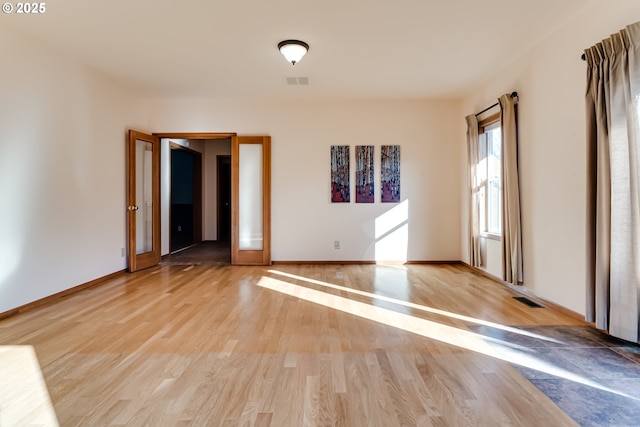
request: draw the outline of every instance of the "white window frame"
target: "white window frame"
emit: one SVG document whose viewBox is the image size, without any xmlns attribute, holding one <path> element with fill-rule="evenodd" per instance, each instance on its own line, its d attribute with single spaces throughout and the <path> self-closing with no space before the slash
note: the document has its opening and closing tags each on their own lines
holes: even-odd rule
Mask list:
<svg viewBox="0 0 640 427">
<path fill-rule="evenodd" d="M 479 193 L 480 199 L 480 231 L 482 236 L 490 239 L 499 240 L 502 238 L 502 176 L 501 159 L 493 157 L 489 155 L 489 142 L 487 136 L 490 132 L 496 129 L 501 129 L 500 114 L 498 113 L 479 122 L 478 145 L 478 165 L 476 165 L 476 187 L 474 191 Z M 489 186 L 492 182 L 498 184 L 498 191 L 497 204 L 494 215 L 497 215 L 496 221 L 499 227 L 498 229 L 489 229 L 490 218 Z M 490 173 L 491 166 L 499 168 L 497 176 Z M 502 142 L 500 137 L 500 145 L 498 149 L 501 157 L 502 149 Z M 485 154 L 482 157 L 483 150 Z"/>
</svg>

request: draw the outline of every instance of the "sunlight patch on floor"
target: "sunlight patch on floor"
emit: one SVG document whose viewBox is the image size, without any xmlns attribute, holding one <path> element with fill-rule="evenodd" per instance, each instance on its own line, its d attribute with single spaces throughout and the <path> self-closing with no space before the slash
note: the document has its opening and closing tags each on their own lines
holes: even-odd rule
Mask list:
<svg viewBox="0 0 640 427">
<path fill-rule="evenodd" d="M 513 352 L 501 354 L 486 341 L 484 336 L 470 331 L 401 313 L 302 286 L 274 278 L 264 276 L 257 282 L 258 286 L 353 315 L 451 345 L 532 369 L 598 389 L 633 399 L 635 398 L 619 391 L 609 388 L 562 368 L 523 352 Z"/>
<path fill-rule="evenodd" d="M 308 288 L 277 279 L 263 276 L 258 282 L 259 286 L 283 293 L 291 296 L 338 310 L 347 313 L 378 322 L 429 338 L 468 349 L 476 352 L 494 357 L 498 356 L 494 349 L 481 338 L 478 334 L 435 322 L 401 313 L 320 291 Z"/>
<path fill-rule="evenodd" d="M 44 380 L 36 354 L 32 346 L 0 346 L 0 426 L 59 426 L 55 411 L 52 405 L 46 384 Z"/>
<path fill-rule="evenodd" d="M 410 308 L 448 317 L 468 322 L 491 327 L 518 334 L 556 343 L 562 343 L 555 339 L 515 328 L 495 323 L 430 307 L 372 293 L 358 290 L 330 283 L 308 278 L 276 270 L 268 270 L 269 273 L 282 276 L 291 279 L 302 281 L 312 284 L 346 292 L 366 297 L 376 299 Z"/>
</svg>

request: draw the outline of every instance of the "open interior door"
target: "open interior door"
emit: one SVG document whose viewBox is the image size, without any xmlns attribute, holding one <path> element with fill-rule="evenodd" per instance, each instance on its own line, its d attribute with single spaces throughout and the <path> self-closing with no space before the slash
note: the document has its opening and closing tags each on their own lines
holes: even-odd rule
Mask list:
<svg viewBox="0 0 640 427">
<path fill-rule="evenodd" d="M 153 266 L 160 262 L 160 168 L 160 142 L 159 137 L 130 130 L 128 141 L 128 204 L 127 208 L 128 224 L 128 270 L 132 272 Z"/>
<path fill-rule="evenodd" d="M 269 136 L 232 136 L 232 224 L 231 261 L 233 265 L 267 265 L 271 264 L 270 239 L 270 222 L 271 156 L 270 149 L 271 141 Z"/>
</svg>

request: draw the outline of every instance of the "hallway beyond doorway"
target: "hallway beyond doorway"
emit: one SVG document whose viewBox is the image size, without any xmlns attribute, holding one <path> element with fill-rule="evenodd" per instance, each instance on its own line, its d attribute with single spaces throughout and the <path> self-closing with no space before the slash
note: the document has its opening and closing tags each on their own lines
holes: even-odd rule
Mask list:
<svg viewBox="0 0 640 427">
<path fill-rule="evenodd" d="M 216 265 L 230 265 L 230 242 L 210 241 L 206 241 L 199 244 L 194 245 L 183 250 L 175 252 L 163 258 L 160 265 L 199 265 L 205 264 Z"/>
</svg>

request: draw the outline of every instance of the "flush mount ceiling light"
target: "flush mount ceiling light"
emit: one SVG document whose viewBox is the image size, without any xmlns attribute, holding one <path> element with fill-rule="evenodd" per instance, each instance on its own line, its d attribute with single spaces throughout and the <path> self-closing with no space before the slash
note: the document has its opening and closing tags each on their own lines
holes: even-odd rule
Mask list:
<svg viewBox="0 0 640 427">
<path fill-rule="evenodd" d="M 280 51 L 286 59 L 294 65 L 301 60 L 303 56 L 308 52 L 309 46 L 308 44 L 302 41 L 296 40 L 285 40 L 278 43 L 278 47 Z"/>
</svg>

